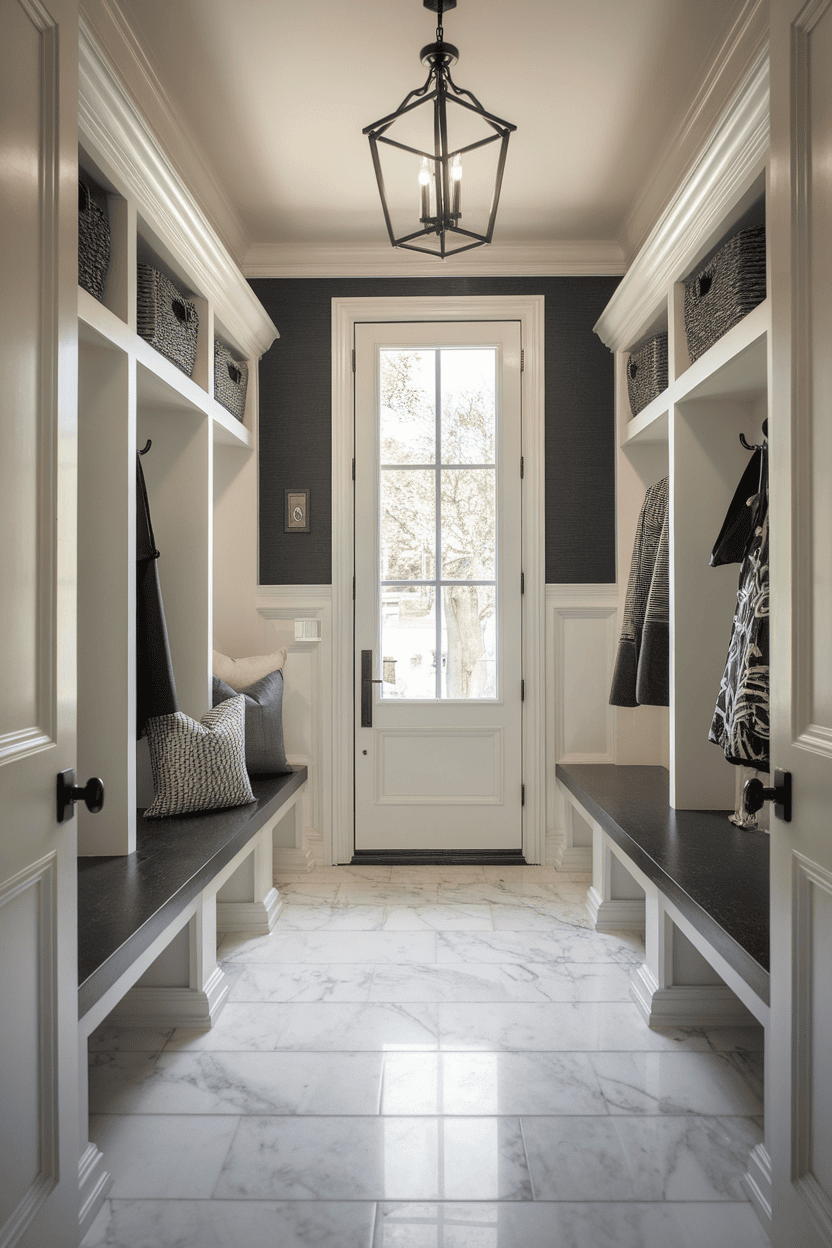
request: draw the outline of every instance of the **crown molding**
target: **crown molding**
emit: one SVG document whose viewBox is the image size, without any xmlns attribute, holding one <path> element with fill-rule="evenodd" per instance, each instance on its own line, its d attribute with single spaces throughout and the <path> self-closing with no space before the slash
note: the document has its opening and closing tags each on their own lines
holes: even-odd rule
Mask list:
<svg viewBox="0 0 832 1248">
<path fill-rule="evenodd" d="M 626 268 L 623 251 L 617 241 L 603 240 L 552 243 L 492 244 L 442 261 L 378 244 L 349 246 L 252 244 L 246 254 L 243 270 L 247 278 L 352 278 L 428 276 L 486 277 L 491 276 L 540 277 L 549 276 L 622 275 Z"/>
<path fill-rule="evenodd" d="M 679 126 L 667 144 L 663 156 L 656 161 L 643 189 L 630 208 L 619 235 L 626 256 L 631 259 L 645 242 L 663 206 L 704 144 L 723 110 L 736 93 L 761 56 L 766 53 L 768 42 L 768 0 L 747 0 L 711 58 L 708 69 Z"/>
<path fill-rule="evenodd" d="M 769 108 L 769 59 L 767 41 L 672 199 L 629 268 L 594 329 L 611 351 L 625 349 L 638 339 L 666 301 L 669 285 L 683 278 L 720 235 L 726 215 L 764 169 L 768 155 L 770 127 Z"/>
<path fill-rule="evenodd" d="M 279 334 L 215 229 L 160 144 L 83 17 L 79 20 L 79 140 L 91 148 L 90 155 L 102 159 L 120 191 L 134 200 L 139 213 L 174 256 L 178 257 L 202 296 L 212 301 L 224 329 L 247 355 L 260 357 Z"/>
<path fill-rule="evenodd" d="M 80 0 L 80 15 L 115 68 L 151 127 L 156 133 L 201 204 L 237 263 L 245 253 L 250 238 L 235 206 L 221 184 L 201 143 L 165 90 L 144 50 L 142 43 L 116 0 Z"/>
</svg>

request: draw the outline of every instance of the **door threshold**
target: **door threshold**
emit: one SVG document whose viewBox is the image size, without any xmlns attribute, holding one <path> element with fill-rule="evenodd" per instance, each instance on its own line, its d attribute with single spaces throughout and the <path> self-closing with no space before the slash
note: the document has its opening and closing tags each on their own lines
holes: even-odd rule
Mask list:
<svg viewBox="0 0 832 1248">
<path fill-rule="evenodd" d="M 527 865 L 522 850 L 447 850 L 443 851 L 429 850 L 356 850 L 349 865 L 507 865 L 522 866 Z"/>
</svg>

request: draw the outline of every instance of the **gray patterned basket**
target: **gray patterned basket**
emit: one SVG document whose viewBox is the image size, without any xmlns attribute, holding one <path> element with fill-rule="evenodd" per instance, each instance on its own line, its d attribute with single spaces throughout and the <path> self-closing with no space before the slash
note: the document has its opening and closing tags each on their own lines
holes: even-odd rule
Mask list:
<svg viewBox="0 0 832 1248">
<path fill-rule="evenodd" d="M 684 314 L 688 350 L 691 361 L 695 361 L 712 345 L 766 298 L 766 261 L 765 228 L 761 226 L 742 230 L 727 242 L 703 269 L 685 281 Z"/>
<path fill-rule="evenodd" d="M 78 284 L 100 302 L 104 301 L 104 286 L 110 259 L 111 243 L 106 191 L 95 183 L 84 170 L 79 168 L 78 267 Z"/>
<path fill-rule="evenodd" d="M 246 362 L 238 361 L 221 341 L 215 338 L 214 345 L 214 396 L 217 401 L 242 423 L 244 415 L 248 375 L 248 366 Z"/>
<path fill-rule="evenodd" d="M 138 264 L 137 316 L 137 333 L 190 377 L 195 365 L 199 319 L 195 305 L 181 295 L 169 279 L 149 265 Z"/>
<path fill-rule="evenodd" d="M 651 338 L 636 352 L 630 354 L 627 365 L 627 380 L 629 399 L 632 414 L 634 417 L 668 386 L 668 337 L 666 333 L 660 333 Z"/>
</svg>

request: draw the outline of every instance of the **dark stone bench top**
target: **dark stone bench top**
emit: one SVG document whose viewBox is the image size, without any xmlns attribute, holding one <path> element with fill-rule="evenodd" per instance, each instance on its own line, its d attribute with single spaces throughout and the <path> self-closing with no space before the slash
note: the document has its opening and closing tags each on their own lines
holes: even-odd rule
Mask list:
<svg viewBox="0 0 832 1248">
<path fill-rule="evenodd" d="M 669 807 L 669 772 L 662 767 L 597 764 L 557 764 L 556 776 L 635 864 L 671 901 L 764 1002 L 769 1003 L 769 835 L 764 831 L 739 828 L 727 820 L 728 812 L 679 810 Z"/>
<path fill-rule="evenodd" d="M 79 1018 L 83 1017 L 160 933 L 277 812 L 284 803 L 308 779 L 305 765 L 289 774 L 251 778 L 256 802 L 234 808 L 148 821 L 138 815 L 136 852 L 128 855 L 78 857 L 78 918 Z"/>
</svg>

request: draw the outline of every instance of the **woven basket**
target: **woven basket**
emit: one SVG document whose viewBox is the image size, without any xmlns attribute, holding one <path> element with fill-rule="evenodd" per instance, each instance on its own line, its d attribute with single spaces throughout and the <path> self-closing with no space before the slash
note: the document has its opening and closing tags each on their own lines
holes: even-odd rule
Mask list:
<svg viewBox="0 0 832 1248">
<path fill-rule="evenodd" d="M 137 333 L 158 351 L 188 375 L 192 376 L 195 364 L 199 320 L 195 305 L 181 295 L 167 277 L 146 264 L 138 264 Z"/>
<path fill-rule="evenodd" d="M 84 170 L 79 168 L 78 270 L 78 284 L 103 303 L 105 281 L 110 259 L 110 228 L 108 215 L 106 191 L 95 183 Z"/>
<path fill-rule="evenodd" d="M 705 268 L 685 281 L 684 315 L 689 357 L 694 361 L 766 298 L 766 268 L 765 227 L 756 227 L 741 231 L 725 244 Z"/>
<path fill-rule="evenodd" d="M 627 365 L 627 380 L 629 399 L 632 414 L 634 417 L 668 386 L 668 337 L 666 333 L 660 333 L 648 340 L 639 351 L 631 353 Z"/>
<path fill-rule="evenodd" d="M 217 401 L 242 423 L 244 415 L 248 375 L 248 363 L 236 360 L 230 351 L 218 338 L 214 340 L 214 396 Z"/>
</svg>

